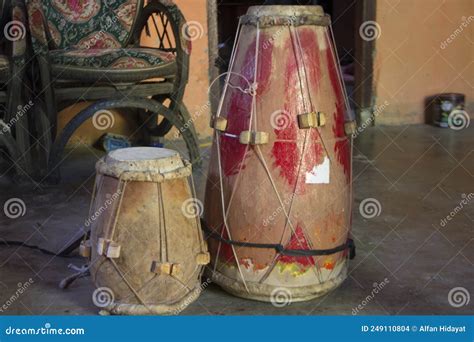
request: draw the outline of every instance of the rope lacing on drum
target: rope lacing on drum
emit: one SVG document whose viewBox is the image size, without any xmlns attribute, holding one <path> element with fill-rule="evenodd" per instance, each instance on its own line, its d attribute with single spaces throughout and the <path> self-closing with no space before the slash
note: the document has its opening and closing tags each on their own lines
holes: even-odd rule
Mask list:
<svg viewBox="0 0 474 342">
<path fill-rule="evenodd" d="M 345 85 L 343 82 L 343 75 L 342 71 L 339 57 L 336 48 L 335 50 L 336 45 L 332 25 L 329 25 L 330 38 L 327 32 L 325 32 L 327 40 L 332 42 L 332 46 L 334 46 L 334 50 L 330 47 L 333 58 L 335 58 L 336 62 L 339 84 L 343 92 L 344 101 L 345 105 L 345 117 L 346 121 L 352 120 L 352 117 L 348 117 L 348 114 L 352 111 L 349 103 L 349 99 Z M 349 195 L 350 201 L 348 214 L 350 222 L 352 212 L 353 202 L 353 166 L 352 159 L 353 161 L 354 139 L 354 135 L 351 134 L 349 138 L 350 140 L 350 160 L 349 191 Z M 347 230 L 348 234 L 350 226 Z"/>
<path fill-rule="evenodd" d="M 140 291 L 152 281 L 156 276 L 148 280 L 138 289 L 134 287 L 127 277 L 128 272 L 124 272 L 113 258 L 106 258 L 101 260 L 98 256 L 97 260 L 91 260 L 82 273 L 86 274 L 92 268 L 92 264 L 100 260 L 100 264 L 95 268 L 95 278 L 100 269 L 107 261 L 111 263 L 116 272 L 133 294 L 138 301 L 152 314 L 154 313 L 152 306 L 146 303 L 144 299 L 140 296 Z M 161 186 L 161 183 L 157 183 L 157 194 L 159 205 L 159 218 L 160 229 L 158 230 L 159 236 L 159 243 L 162 260 L 168 261 L 168 247 L 164 204 Z M 122 201 L 128 182 L 119 177 L 116 192 L 117 194 L 120 190 L 120 198 L 117 207 L 114 200 L 114 207 L 112 207 L 112 214 L 110 215 L 107 227 L 104 233 L 108 238 L 113 240 L 115 233 L 116 226 L 119 225 L 118 219 L 122 205 Z M 94 183 L 93 197 L 92 195 L 93 202 L 90 207 L 90 214 L 92 211 L 93 203 L 96 203 L 96 194 L 101 190 L 105 177 L 102 175 L 98 186 Z M 201 252 L 205 250 L 203 235 L 201 229 L 196 229 Z M 176 277 L 172 276 L 170 277 L 179 284 L 184 289 L 189 293 L 194 290 L 187 285 L 187 284 Z M 192 194 L 195 199 L 196 195 L 194 182 L 191 176 Z M 196 271 L 200 267 L 196 267 L 195 271 L 190 275 L 189 279 L 194 279 Z M 198 280 L 203 272 L 203 268 L 197 274 Z M 199 218 L 196 216 L 196 227 L 199 227 Z M 111 220 L 114 217 L 113 223 Z"/>
<path fill-rule="evenodd" d="M 309 136 L 309 132 L 305 130 L 304 137 L 303 148 L 298 165 L 297 176 L 290 202 L 289 207 L 287 211 L 276 186 L 263 156 L 258 146 L 259 157 L 264 165 L 266 173 L 270 179 L 273 188 L 275 192 L 281 207 L 285 215 L 286 222 L 280 238 L 280 245 L 285 245 L 291 240 L 291 236 L 296 236 L 296 230 L 290 218 L 293 206 L 295 194 L 299 183 L 302 165 L 308 143 Z M 300 86 L 303 108 L 305 112 L 308 112 L 307 103 L 308 100 L 310 109 L 312 112 L 314 109 L 313 102 L 311 96 L 309 83 L 306 72 L 306 68 L 304 60 L 303 51 L 299 37 L 299 33 L 297 29 L 292 31 L 293 25 L 291 24 L 288 26 L 290 37 L 296 41 L 298 50 L 292 44 L 296 63 L 301 63 L 306 87 L 303 87 L 302 75 L 300 75 L 300 67 L 297 68 L 298 81 Z M 279 258 L 283 254 L 278 250 L 272 261 L 270 266 L 263 276 L 260 278 L 259 283 L 264 282 L 272 272 Z M 311 249 L 314 249 L 308 233 L 304 227 L 302 227 L 304 237 Z M 319 269 L 311 268 L 320 282 L 322 281 Z M 284 237 L 288 227 L 290 227 L 291 233 L 288 239 L 288 241 L 284 242 Z M 329 158 L 328 154 L 319 130 L 317 129 L 325 150 L 326 154 Z M 304 89 L 306 89 L 307 94 L 304 93 Z M 296 30 L 296 35 L 292 32 Z M 312 259 L 309 255 L 307 259 Z"/>
<path fill-rule="evenodd" d="M 245 94 L 248 94 L 252 96 L 256 96 L 258 87 L 258 83 L 256 82 L 250 83 L 248 79 L 244 76 L 238 73 L 230 71 L 228 71 L 221 74 L 213 80 L 210 84 L 208 93 L 209 93 L 213 86 L 215 82 L 224 76 L 230 77 L 228 76 L 233 75 L 234 75 L 238 76 L 244 80 L 247 84 L 249 86 L 245 89 L 239 86 L 234 85 L 230 83 L 230 80 L 226 79 L 226 86 L 240 91 Z M 218 109 L 218 114 L 220 114 L 220 112 Z"/>
</svg>

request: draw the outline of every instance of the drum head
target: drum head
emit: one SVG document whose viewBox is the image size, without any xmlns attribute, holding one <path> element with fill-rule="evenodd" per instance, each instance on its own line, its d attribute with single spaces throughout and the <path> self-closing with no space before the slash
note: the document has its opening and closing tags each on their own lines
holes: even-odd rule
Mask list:
<svg viewBox="0 0 474 342">
<path fill-rule="evenodd" d="M 126 172 L 132 172 L 136 173 L 143 172 L 148 172 L 164 174 L 172 172 L 183 168 L 185 164 L 177 151 L 165 148 L 147 147 L 134 147 L 130 148 L 119 149 L 111 152 L 104 158 L 105 166 L 105 174 L 108 168 L 112 174 L 117 174 L 117 171 Z"/>
<path fill-rule="evenodd" d="M 147 161 L 160 159 L 172 157 L 178 155 L 178 152 L 170 149 L 153 147 L 133 147 L 131 148 L 118 149 L 113 151 L 108 154 L 108 158 L 111 158 L 117 161 L 122 161 L 126 162 L 133 161 Z"/>
</svg>

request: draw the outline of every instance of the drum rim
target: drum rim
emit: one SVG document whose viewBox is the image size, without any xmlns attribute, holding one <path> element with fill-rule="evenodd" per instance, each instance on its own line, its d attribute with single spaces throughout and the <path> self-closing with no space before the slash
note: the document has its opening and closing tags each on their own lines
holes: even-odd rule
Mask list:
<svg viewBox="0 0 474 342">
<path fill-rule="evenodd" d="M 250 15 L 247 14 L 240 17 L 242 25 L 250 25 L 257 26 L 257 23 L 260 28 L 264 28 L 280 26 L 300 26 L 307 25 L 324 26 L 322 27 L 331 25 L 331 19 L 328 14 L 320 15 L 305 15 L 296 17 L 287 15 L 266 15 L 262 16 Z"/>
<path fill-rule="evenodd" d="M 126 163 L 132 161 L 141 162 L 139 161 L 154 160 L 159 160 L 177 156 L 179 156 L 179 152 L 171 149 L 145 146 L 138 146 L 132 147 L 123 148 L 111 151 L 106 156 L 106 160 L 111 157 L 114 161 Z M 119 159 L 113 156 L 115 155 L 119 156 L 120 153 L 124 153 L 130 151 L 138 151 L 140 150 L 144 151 L 161 152 L 169 153 L 161 158 L 139 159 L 140 160 L 134 159 Z"/>
<path fill-rule="evenodd" d="M 192 166 L 190 162 L 180 156 L 179 152 L 171 149 L 162 149 L 167 152 L 171 152 L 171 154 L 157 159 L 152 159 L 127 160 L 115 159 L 112 155 L 113 152 L 101 158 L 96 164 L 96 170 L 97 174 L 113 177 L 121 180 L 128 181 L 161 182 L 168 180 L 187 177 L 191 175 L 192 171 Z M 172 164 L 174 160 L 180 163 L 175 163 L 175 167 L 167 170 L 154 169 L 150 167 L 152 165 L 146 165 L 147 162 L 151 163 L 154 161 L 158 162 L 160 161 L 164 162 L 168 159 Z M 138 167 L 140 163 L 146 164 L 142 168 Z M 131 148 L 127 148 L 128 150 L 141 147 L 135 147 Z M 155 147 L 148 147 L 152 149 Z"/>
<path fill-rule="evenodd" d="M 286 26 L 292 25 L 295 26 L 307 25 L 328 26 L 331 22 L 330 16 L 324 12 L 323 7 L 319 5 L 314 6 L 302 5 L 289 6 L 287 5 L 267 5 L 265 6 L 253 6 L 249 7 L 246 14 L 241 17 L 242 24 L 246 24 L 259 25 L 259 27 Z M 262 14 L 258 14 L 259 10 Z"/>
<path fill-rule="evenodd" d="M 287 16 L 291 17 L 296 15 L 300 16 L 311 15 L 320 16 L 324 16 L 325 14 L 323 7 L 319 5 L 270 5 L 261 6 L 255 5 L 249 7 L 247 11 L 246 15 L 252 15 L 257 17 L 268 16 Z M 260 11 L 266 14 L 261 15 L 256 14 Z M 288 14 L 279 14 L 285 12 Z M 275 12 L 274 14 L 270 14 L 271 12 Z M 287 12 L 292 12 L 292 15 Z"/>
</svg>

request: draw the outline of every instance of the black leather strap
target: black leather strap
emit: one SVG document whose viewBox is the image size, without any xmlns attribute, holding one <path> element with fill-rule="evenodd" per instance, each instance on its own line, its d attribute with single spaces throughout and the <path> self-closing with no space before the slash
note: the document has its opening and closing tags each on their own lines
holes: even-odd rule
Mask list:
<svg viewBox="0 0 474 342">
<path fill-rule="evenodd" d="M 334 248 L 328 249 L 311 250 L 295 249 L 285 249 L 283 245 L 279 244 L 254 243 L 237 241 L 232 240 L 223 238 L 218 234 L 210 230 L 207 225 L 205 221 L 201 218 L 201 223 L 204 231 L 208 237 L 232 245 L 242 247 L 256 248 L 275 249 L 278 254 L 282 255 L 298 257 L 313 256 L 329 255 L 349 249 L 349 257 L 351 260 L 355 258 L 356 254 L 354 241 L 352 239 L 348 239 L 345 243 Z"/>
</svg>

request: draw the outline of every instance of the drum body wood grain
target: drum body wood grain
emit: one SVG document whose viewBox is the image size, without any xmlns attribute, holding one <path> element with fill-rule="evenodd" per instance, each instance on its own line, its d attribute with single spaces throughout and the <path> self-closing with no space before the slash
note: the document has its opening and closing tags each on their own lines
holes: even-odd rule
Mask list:
<svg viewBox="0 0 474 342">
<path fill-rule="evenodd" d="M 91 227 L 91 254 L 90 269 L 93 280 L 98 289 L 93 296 L 95 304 L 114 314 L 177 314 L 197 298 L 200 292 L 200 277 L 203 266 L 206 262 L 207 248 L 203 239 L 198 216 L 193 207 L 194 195 L 188 182 L 191 175 L 191 166 L 180 158 L 177 152 L 171 150 L 154 148 L 130 148 L 113 151 L 97 163 L 96 189 L 90 217 L 88 221 Z"/>
<path fill-rule="evenodd" d="M 210 230 L 221 238 L 209 239 L 214 281 L 230 292 L 238 296 L 265 301 L 277 301 L 280 295 L 290 297 L 294 301 L 306 300 L 322 295 L 339 285 L 347 276 L 347 249 L 325 255 L 298 256 L 280 253 L 274 248 L 258 248 L 245 246 L 241 243 L 280 244 L 287 250 L 328 250 L 345 244 L 348 238 L 351 220 L 351 141 L 345 133 L 346 114 L 344 94 L 329 28 L 329 19 L 319 6 L 265 6 L 250 8 L 248 14 L 241 19 L 240 33 L 234 51 L 234 58 L 223 97 L 213 143 L 205 201 L 205 218 Z M 244 131 L 252 131 L 249 144 Z M 228 243 L 224 240 L 236 241 L 241 244 Z"/>
</svg>

